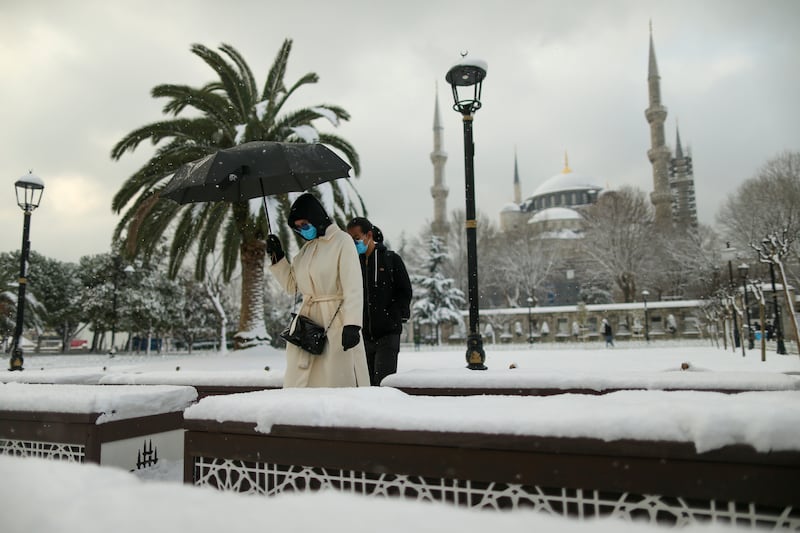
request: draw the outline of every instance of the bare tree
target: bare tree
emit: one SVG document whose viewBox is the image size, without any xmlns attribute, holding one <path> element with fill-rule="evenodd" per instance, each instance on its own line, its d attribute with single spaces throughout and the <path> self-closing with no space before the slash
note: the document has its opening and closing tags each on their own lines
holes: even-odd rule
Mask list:
<svg viewBox="0 0 800 533">
<path fill-rule="evenodd" d="M 750 243 L 759 243 L 765 235 L 785 233 L 791 242 L 790 256 L 797 259 L 800 228 L 800 152 L 784 151 L 768 161 L 754 176 L 746 181 L 725 200 L 716 217 L 724 236 L 739 249 L 743 250 L 749 247 Z M 787 272 L 795 281 L 799 280 L 795 272 Z M 784 258 L 784 266 L 788 267 L 787 262 Z"/>
<path fill-rule="evenodd" d="M 676 230 L 670 233 L 661 235 L 658 241 L 659 247 L 654 247 L 653 255 L 657 268 L 650 269 L 645 277 L 649 286 L 660 293 L 685 298 L 708 296 L 716 289 L 719 275 L 720 253 L 722 244 L 716 232 L 708 226 L 700 225 L 696 231 L 682 231 Z"/>
<path fill-rule="evenodd" d="M 549 276 L 557 259 L 557 254 L 552 247 L 547 246 L 546 241 L 528 233 L 512 236 L 506 241 L 502 249 L 497 251 L 493 258 L 491 271 L 487 273 L 496 284 L 504 296 L 507 307 L 519 307 L 527 304 L 519 301 L 521 297 L 534 297 L 535 292 Z"/>
<path fill-rule="evenodd" d="M 784 230 L 779 234 L 776 232 L 769 234 L 758 244 L 751 243 L 751 247 L 758 253 L 760 262 L 773 265 L 778 270 L 783 288 L 784 294 L 784 298 L 793 327 L 795 340 L 798 350 L 800 350 L 800 329 L 798 325 L 793 303 L 788 290 L 788 282 L 782 258 L 787 255 L 792 244 L 792 240 L 788 235 L 788 230 Z"/>
<path fill-rule="evenodd" d="M 601 195 L 596 204 L 587 209 L 584 224 L 584 236 L 582 249 L 600 271 L 609 277 L 621 291 L 625 302 L 633 302 L 636 294 L 638 280 L 644 277 L 655 252 L 659 250 L 653 226 L 653 209 L 644 192 L 634 187 L 623 187 L 618 190 L 607 192 Z"/>
</svg>

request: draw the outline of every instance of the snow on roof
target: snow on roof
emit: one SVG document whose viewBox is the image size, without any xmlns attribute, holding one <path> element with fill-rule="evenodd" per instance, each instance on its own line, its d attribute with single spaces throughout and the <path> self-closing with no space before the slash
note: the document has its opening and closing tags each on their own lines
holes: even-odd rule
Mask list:
<svg viewBox="0 0 800 533">
<path fill-rule="evenodd" d="M 564 173 L 562 172 L 549 178 L 537 187 L 533 193 L 532 197 L 536 197 L 542 195 L 554 192 L 577 190 L 602 190 L 601 186 L 597 185 L 594 179 L 581 174 L 570 172 Z"/>
<path fill-rule="evenodd" d="M 583 218 L 581 214 L 572 209 L 564 207 L 550 207 L 540 211 L 530 218 L 528 222 L 530 224 L 539 222 L 561 220 L 582 220 Z"/>
<path fill-rule="evenodd" d="M 554 232 L 552 231 L 543 232 L 538 235 L 539 238 L 544 239 L 578 239 L 583 238 L 583 234 L 569 229 L 563 229 Z"/>
<path fill-rule="evenodd" d="M 520 211 L 520 207 L 518 204 L 511 202 L 513 203 L 508 203 L 504 205 L 501 209 L 501 212 L 518 211 Z"/>
<path fill-rule="evenodd" d="M 595 313 L 603 313 L 607 311 L 629 311 L 643 309 L 643 302 L 634 302 L 630 303 L 598 304 L 585 305 L 586 312 Z M 670 301 L 647 301 L 648 310 L 659 309 L 686 308 L 698 308 L 704 305 L 703 300 L 672 300 Z M 531 308 L 531 314 L 542 314 L 571 313 L 577 311 L 577 305 L 567 305 L 565 306 L 555 306 L 535 307 Z M 528 313 L 527 307 L 512 308 L 484 309 L 480 310 L 480 314 L 489 315 L 502 315 Z M 470 312 L 467 310 L 461 312 L 462 316 L 467 316 Z"/>
</svg>

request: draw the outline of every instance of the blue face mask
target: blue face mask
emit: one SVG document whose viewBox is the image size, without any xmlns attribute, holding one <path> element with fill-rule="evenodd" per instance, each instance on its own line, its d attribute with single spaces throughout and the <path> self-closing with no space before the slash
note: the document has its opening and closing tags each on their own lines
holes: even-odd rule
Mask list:
<svg viewBox="0 0 800 533">
<path fill-rule="evenodd" d="M 365 254 L 368 248 L 363 240 L 364 239 L 355 241 L 355 243 L 356 249 L 359 255 L 361 255 Z"/>
<path fill-rule="evenodd" d="M 310 224 L 305 224 L 295 230 L 306 240 L 309 241 L 315 239 L 317 236 L 317 228 Z"/>
</svg>

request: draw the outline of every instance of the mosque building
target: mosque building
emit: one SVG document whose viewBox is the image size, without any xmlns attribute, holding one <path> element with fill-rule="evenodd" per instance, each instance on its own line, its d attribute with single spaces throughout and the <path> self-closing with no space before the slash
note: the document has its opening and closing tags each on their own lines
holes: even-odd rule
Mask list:
<svg viewBox="0 0 800 533">
<path fill-rule="evenodd" d="M 528 198 L 522 199 L 519 170 L 515 153 L 513 190 L 514 200 L 503 207 L 499 215 L 501 230 L 505 232 L 526 230 L 541 238 L 558 239 L 569 239 L 580 238 L 582 211 L 596 202 L 605 189 L 594 176 L 574 172 L 569 166 L 568 158 L 565 153 L 564 167 L 561 172 L 544 180 Z M 667 108 L 661 104 L 660 83 L 651 26 L 648 63 L 648 82 L 649 106 L 644 113 L 650 126 L 651 147 L 647 154 L 653 168 L 653 190 L 650 196 L 654 208 L 657 227 L 663 228 L 676 228 L 692 231 L 698 227 L 692 158 L 690 150 L 685 153 L 676 127 L 676 144 L 674 152 L 666 145 L 664 131 Z"/>
<path fill-rule="evenodd" d="M 581 285 L 580 280 L 573 278 L 582 260 L 579 246 L 585 210 L 597 201 L 601 195 L 611 193 L 611 189 L 600 185 L 600 180 L 592 175 L 573 171 L 569 165 L 568 155 L 564 153 L 564 167 L 560 172 L 542 181 L 529 197 L 523 198 L 516 151 L 514 156 L 513 201 L 505 205 L 499 214 L 500 231 L 505 232 L 527 232 L 536 238 L 548 240 L 549 247 L 561 250 L 559 275 L 564 279 L 553 281 L 551 288 L 545 290 L 558 294 L 554 299 L 548 298 L 547 304 L 554 305 L 576 303 Z M 676 125 L 676 143 L 674 151 L 666 144 L 664 125 L 668 111 L 661 101 L 660 81 L 651 25 L 650 29 L 647 80 L 649 103 L 644 115 L 649 125 L 651 145 L 646 154 L 652 165 L 653 183 L 650 199 L 654 207 L 655 225 L 660 231 L 696 231 L 698 226 L 691 150 L 684 151 Z M 433 132 L 434 148 L 430 155 L 434 170 L 434 181 L 430 191 L 434 201 L 434 214 L 431 226 L 432 233 L 444 237 L 448 229 L 446 203 L 448 191 L 444 178 L 444 171 L 447 155 L 443 148 L 443 128 L 441 124 L 437 94 L 435 105 Z"/>
<path fill-rule="evenodd" d="M 515 155 L 515 201 L 504 206 L 500 214 L 500 225 L 502 232 L 517 231 L 526 228 L 541 238 L 570 239 L 580 237 L 582 216 L 581 211 L 596 201 L 603 188 L 597 184 L 596 179 L 586 175 L 573 172 L 569 165 L 567 153 L 565 154 L 564 167 L 561 172 L 548 178 L 535 189 L 532 195 L 523 201 L 517 196 L 519 180 L 518 166 Z"/>
</svg>

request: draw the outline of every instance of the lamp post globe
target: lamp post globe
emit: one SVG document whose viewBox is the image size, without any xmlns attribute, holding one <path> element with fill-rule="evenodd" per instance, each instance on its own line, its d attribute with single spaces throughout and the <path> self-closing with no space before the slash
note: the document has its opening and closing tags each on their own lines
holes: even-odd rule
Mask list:
<svg viewBox="0 0 800 533">
<path fill-rule="evenodd" d="M 465 189 L 466 204 L 465 221 L 467 248 L 467 259 L 469 314 L 469 329 L 466 354 L 467 368 L 474 370 L 485 370 L 485 353 L 479 327 L 479 303 L 477 257 L 477 227 L 474 184 L 474 149 L 472 125 L 474 112 L 481 108 L 481 100 L 482 84 L 487 72 L 487 66 L 484 61 L 465 58 L 466 54 L 462 54 L 462 61 L 451 68 L 444 77 L 452 89 L 454 102 L 453 109 L 462 114 L 464 135 Z"/>
<path fill-rule="evenodd" d="M 18 280 L 18 289 L 16 323 L 11 349 L 11 356 L 8 370 L 17 371 L 23 370 L 24 357 L 21 342 L 24 320 L 25 295 L 27 283 L 27 266 L 30 249 L 30 243 L 29 238 L 31 213 L 38 207 L 41 200 L 44 188 L 44 183 L 42 179 L 30 172 L 17 180 L 15 186 L 17 203 L 24 213 L 22 243 L 20 257 L 20 272 Z"/>
<path fill-rule="evenodd" d="M 642 290 L 641 294 L 643 298 L 644 314 L 644 334 L 646 342 L 649 342 L 649 322 L 647 306 L 647 298 L 650 294 L 648 290 Z"/>
</svg>

